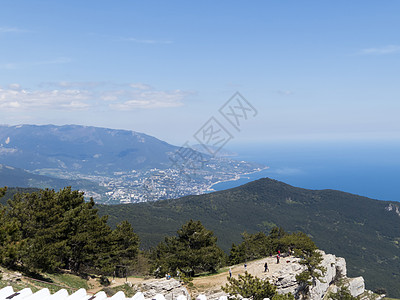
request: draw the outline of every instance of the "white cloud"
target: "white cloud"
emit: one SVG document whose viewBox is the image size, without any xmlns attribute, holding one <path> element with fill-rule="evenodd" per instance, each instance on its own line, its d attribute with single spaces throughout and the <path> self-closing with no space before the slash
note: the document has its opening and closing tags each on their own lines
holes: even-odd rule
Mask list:
<svg viewBox="0 0 400 300">
<path fill-rule="evenodd" d="M 152 89 L 152 87 L 146 84 L 140 83 L 131 83 L 129 86 L 136 89 L 143 90 L 147 90 Z"/>
<path fill-rule="evenodd" d="M 86 110 L 92 108 L 98 108 L 118 110 L 149 109 L 178 107 L 184 105 L 184 99 L 193 92 L 178 90 L 165 91 L 154 89 L 149 85 L 141 83 L 129 84 L 116 84 L 100 82 L 59 82 L 41 84 L 41 89 L 33 90 L 25 89 L 16 83 L 11 84 L 6 88 L 0 88 L 0 109 L 5 109 L 23 111 L 47 109 L 54 110 Z"/>
<path fill-rule="evenodd" d="M 115 91 L 109 92 L 103 96 L 105 100 L 113 100 L 118 102 L 111 103 L 109 107 L 118 110 L 130 110 L 138 108 L 150 109 L 157 108 L 165 108 L 178 107 L 183 105 L 183 99 L 192 93 L 179 90 L 169 91 L 145 90 L 126 90 L 122 91 Z M 126 99 L 121 101 L 116 100 Z"/>
<path fill-rule="evenodd" d="M 106 84 L 108 83 L 99 81 L 99 82 L 94 81 L 80 82 L 65 81 L 62 81 L 58 82 L 44 82 L 39 85 L 41 87 L 54 87 L 64 89 L 77 89 L 81 88 L 86 89 L 90 89 L 104 86 L 108 85 Z"/>
<path fill-rule="evenodd" d="M 376 48 L 367 48 L 362 50 L 361 53 L 363 54 L 378 55 L 382 55 L 398 53 L 400 52 L 400 45 L 389 45 L 385 46 Z"/>
<path fill-rule="evenodd" d="M 8 87 L 9 89 L 14 90 L 20 90 L 21 88 L 21 86 L 19 84 L 15 83 L 11 84 L 9 84 Z"/>
<path fill-rule="evenodd" d="M 5 109 L 20 109 L 24 110 L 41 109 L 65 109 L 74 110 L 87 108 L 89 105 L 84 102 L 89 100 L 91 95 L 88 91 L 72 90 L 47 90 L 28 91 L 19 87 L 18 89 L 13 88 L 5 89 L 0 89 L 0 108 Z"/>
</svg>

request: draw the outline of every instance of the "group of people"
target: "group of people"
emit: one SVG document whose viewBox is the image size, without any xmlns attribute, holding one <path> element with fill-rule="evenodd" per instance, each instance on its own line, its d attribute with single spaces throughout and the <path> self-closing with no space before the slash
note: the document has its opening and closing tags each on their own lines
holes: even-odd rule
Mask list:
<svg viewBox="0 0 400 300">
<path fill-rule="evenodd" d="M 279 264 L 281 256 L 281 252 L 279 249 L 278 252 L 276 256 L 277 262 L 275 263 Z M 264 267 L 264 272 L 269 272 L 268 264 L 269 263 L 265 262 Z"/>
</svg>

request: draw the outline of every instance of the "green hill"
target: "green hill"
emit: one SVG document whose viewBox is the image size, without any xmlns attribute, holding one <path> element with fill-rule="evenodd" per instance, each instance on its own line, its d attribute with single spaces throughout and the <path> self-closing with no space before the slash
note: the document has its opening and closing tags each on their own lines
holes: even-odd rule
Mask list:
<svg viewBox="0 0 400 300">
<path fill-rule="evenodd" d="M 174 235 L 177 229 L 189 219 L 199 220 L 209 229 L 213 230 L 218 238 L 219 245 L 227 252 L 233 243 L 241 242 L 240 234 L 245 231 L 251 233 L 259 231 L 267 231 L 274 226 L 281 226 L 288 231 L 303 231 L 310 235 L 319 248 L 339 256 L 345 257 L 348 265 L 349 276 L 364 276 L 368 290 L 382 287 L 386 288 L 391 296 L 400 297 L 400 215 L 396 210 L 400 205 L 396 202 L 381 201 L 333 190 L 310 190 L 294 187 L 278 181 L 264 178 L 233 189 L 197 196 L 190 196 L 178 199 L 154 202 L 100 207 L 100 213 L 110 215 L 109 221 L 111 225 L 126 219 L 132 224 L 142 241 L 142 247 L 146 248 L 155 245 L 167 235 Z"/>
</svg>

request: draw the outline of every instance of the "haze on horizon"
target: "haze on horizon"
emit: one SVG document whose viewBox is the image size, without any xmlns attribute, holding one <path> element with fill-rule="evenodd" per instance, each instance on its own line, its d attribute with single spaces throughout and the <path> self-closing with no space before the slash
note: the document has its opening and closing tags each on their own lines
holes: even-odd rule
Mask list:
<svg viewBox="0 0 400 300">
<path fill-rule="evenodd" d="M 250 3 L 239 1 L 200 2 L 172 1 L 165 2 L 157 1 L 73 1 L 63 2 L 46 0 L 34 1 L 23 0 L 2 2 L 0 18 L 0 122 L 4 124 L 77 124 L 134 130 L 150 134 L 174 144 L 181 144 L 187 140 L 212 116 L 218 117 L 218 109 L 238 90 L 258 111 L 257 117 L 248 120 L 240 134 L 235 132 L 237 142 L 261 142 L 277 140 L 399 140 L 399 91 L 400 43 L 397 30 L 400 26 L 399 1 L 338 1 L 332 2 L 310 1 L 303 2 L 257 1 Z"/>
</svg>

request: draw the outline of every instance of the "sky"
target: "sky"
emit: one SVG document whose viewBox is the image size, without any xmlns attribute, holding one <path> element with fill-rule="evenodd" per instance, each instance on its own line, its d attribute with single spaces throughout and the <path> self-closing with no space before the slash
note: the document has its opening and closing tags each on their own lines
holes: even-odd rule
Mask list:
<svg viewBox="0 0 400 300">
<path fill-rule="evenodd" d="M 0 1 L 0 123 L 12 125 L 21 124 L 77 124 L 140 131 L 177 145 L 189 140 L 196 142 L 196 133 L 210 122 L 219 125 L 238 143 L 290 140 L 333 141 L 400 140 L 400 80 L 400 2 L 392 0 L 314 1 L 97 1 L 25 1 Z M 230 115 L 228 110 L 237 108 L 242 104 L 242 109 Z"/>
</svg>

